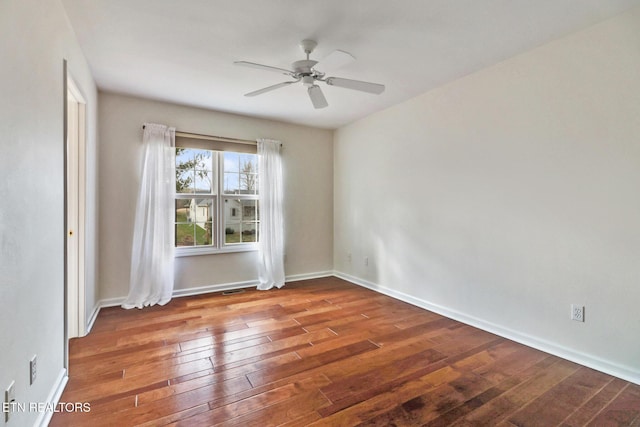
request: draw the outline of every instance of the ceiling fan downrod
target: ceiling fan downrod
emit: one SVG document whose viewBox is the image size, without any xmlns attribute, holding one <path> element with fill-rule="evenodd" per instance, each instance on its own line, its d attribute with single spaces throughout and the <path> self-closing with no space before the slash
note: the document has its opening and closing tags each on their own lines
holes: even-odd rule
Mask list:
<svg viewBox="0 0 640 427">
<path fill-rule="evenodd" d="M 309 57 L 317 45 L 317 42 L 313 40 L 307 39 L 300 41 L 300 46 L 306 55 L 306 59 L 309 60 Z"/>
</svg>

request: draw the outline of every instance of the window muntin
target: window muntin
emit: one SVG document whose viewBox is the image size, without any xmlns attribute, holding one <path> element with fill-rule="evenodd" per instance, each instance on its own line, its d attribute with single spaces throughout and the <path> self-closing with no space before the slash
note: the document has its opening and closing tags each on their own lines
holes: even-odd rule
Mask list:
<svg viewBox="0 0 640 427">
<path fill-rule="evenodd" d="M 259 218 L 259 206 L 257 185 L 258 159 L 256 154 L 209 150 L 200 148 L 176 147 L 175 235 L 177 248 L 220 250 L 234 248 L 238 249 L 244 246 L 255 244 L 258 240 Z"/>
</svg>

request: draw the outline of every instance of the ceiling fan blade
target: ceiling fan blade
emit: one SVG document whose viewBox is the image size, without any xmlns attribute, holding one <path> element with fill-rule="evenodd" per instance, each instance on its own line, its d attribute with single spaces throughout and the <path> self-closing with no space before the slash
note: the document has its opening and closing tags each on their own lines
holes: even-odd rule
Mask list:
<svg viewBox="0 0 640 427">
<path fill-rule="evenodd" d="M 328 77 L 325 81 L 328 85 L 341 87 L 375 94 L 380 94 L 385 91 L 385 86 L 381 84 L 367 82 L 355 80 L 333 77 Z"/>
<path fill-rule="evenodd" d="M 355 57 L 353 57 L 350 53 L 340 50 L 336 50 L 331 53 L 319 61 L 313 68 L 320 71 L 324 72 L 331 71 L 335 70 L 355 61 Z"/>
<path fill-rule="evenodd" d="M 236 65 L 259 69 L 276 72 L 288 75 L 294 74 L 294 72 L 286 69 L 275 67 L 244 61 L 235 61 L 234 64 Z"/>
<path fill-rule="evenodd" d="M 297 83 L 297 79 L 296 81 L 291 81 L 279 83 L 274 85 L 257 90 L 246 94 L 244 96 L 248 97 L 252 97 L 284 87 L 294 83 Z"/>
<path fill-rule="evenodd" d="M 319 109 L 324 108 L 328 106 L 326 99 L 323 94 L 320 87 L 316 85 L 308 87 L 308 93 L 314 108 Z"/>
</svg>

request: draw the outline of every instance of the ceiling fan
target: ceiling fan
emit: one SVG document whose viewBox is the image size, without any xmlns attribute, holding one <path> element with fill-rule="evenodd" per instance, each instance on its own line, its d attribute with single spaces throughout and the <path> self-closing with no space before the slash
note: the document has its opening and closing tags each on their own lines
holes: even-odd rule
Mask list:
<svg viewBox="0 0 640 427">
<path fill-rule="evenodd" d="M 385 89 L 385 85 L 336 77 L 325 77 L 327 71 L 338 68 L 356 60 L 351 54 L 340 50 L 336 50 L 320 61 L 310 60 L 309 56 L 318 44 L 312 40 L 304 40 L 299 44 L 306 55 L 306 59 L 293 62 L 291 66 L 292 70 L 244 61 L 235 61 L 235 65 L 243 66 L 276 72 L 292 77 L 295 80 L 287 81 L 270 86 L 245 94 L 248 98 L 263 94 L 301 81 L 307 88 L 308 94 L 314 107 L 318 109 L 329 106 L 320 87 L 315 82 L 323 82 L 328 85 L 356 90 L 374 94 L 381 94 Z"/>
</svg>

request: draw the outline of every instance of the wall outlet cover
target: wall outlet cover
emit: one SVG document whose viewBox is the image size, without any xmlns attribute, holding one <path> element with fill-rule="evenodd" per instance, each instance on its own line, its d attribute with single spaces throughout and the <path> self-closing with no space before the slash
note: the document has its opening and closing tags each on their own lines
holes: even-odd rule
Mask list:
<svg viewBox="0 0 640 427">
<path fill-rule="evenodd" d="M 584 310 L 585 310 L 584 306 L 575 304 L 571 304 L 571 319 L 580 322 L 584 322 Z"/>
<path fill-rule="evenodd" d="M 36 378 L 37 370 L 37 355 L 35 355 L 31 358 L 30 363 L 30 385 L 31 385 L 35 382 Z"/>
<path fill-rule="evenodd" d="M 9 421 L 12 408 L 11 404 L 15 402 L 16 401 L 15 396 L 15 381 L 12 381 L 5 391 L 5 396 L 4 403 L 8 405 L 9 405 L 7 409 L 8 409 L 5 413 L 5 422 Z"/>
</svg>

